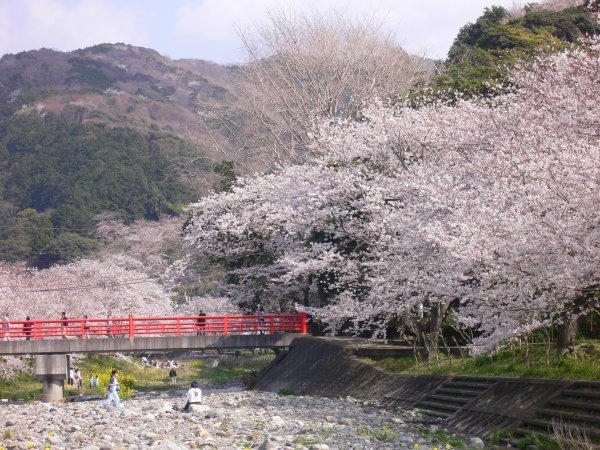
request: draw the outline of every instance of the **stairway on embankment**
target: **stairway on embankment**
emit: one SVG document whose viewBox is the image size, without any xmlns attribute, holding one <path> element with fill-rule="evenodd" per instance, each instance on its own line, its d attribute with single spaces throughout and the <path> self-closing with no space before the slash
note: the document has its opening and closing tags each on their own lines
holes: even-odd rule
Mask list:
<svg viewBox="0 0 600 450">
<path fill-rule="evenodd" d="M 534 432 L 546 434 L 556 426 L 563 429 L 565 433 L 583 433 L 598 444 L 596 448 L 600 448 L 600 383 L 594 382 L 576 381 L 564 388 L 555 396 L 548 401 L 530 417 L 524 419 L 517 429 L 518 433 L 524 435 Z"/>
<path fill-rule="evenodd" d="M 523 434 L 533 433 L 552 434 L 552 425 L 556 424 L 582 432 L 600 444 L 600 382 L 509 378 L 497 377 L 435 376 L 431 375 L 415 376 L 387 373 L 379 368 L 356 357 L 356 340 L 351 340 L 303 337 L 295 340 L 289 352 L 283 353 L 260 375 L 255 389 L 277 391 L 284 388 L 291 389 L 298 394 L 333 397 L 346 396 L 379 400 L 386 407 L 417 408 L 425 414 L 442 419 L 444 427 L 452 431 L 487 438 L 492 429 L 511 429 Z"/>
<path fill-rule="evenodd" d="M 449 378 L 429 393 L 415 405 L 422 410 L 423 413 L 430 416 L 440 417 L 446 419 L 458 411 L 473 400 L 478 397 L 495 383 L 495 380 L 488 378 L 464 377 L 458 377 L 454 378 Z"/>
</svg>

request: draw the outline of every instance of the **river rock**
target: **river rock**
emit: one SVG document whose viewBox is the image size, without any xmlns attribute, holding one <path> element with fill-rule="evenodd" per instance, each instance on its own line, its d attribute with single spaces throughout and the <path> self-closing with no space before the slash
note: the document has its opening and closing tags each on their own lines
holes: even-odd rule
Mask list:
<svg viewBox="0 0 600 450">
<path fill-rule="evenodd" d="M 474 448 L 481 448 L 481 449 L 485 448 L 485 445 L 483 441 L 478 437 L 471 437 L 469 440 L 469 445 Z"/>
<path fill-rule="evenodd" d="M 175 391 L 160 393 L 142 393 L 132 399 L 123 402 L 124 409 L 97 409 L 98 400 L 71 402 L 53 405 L 54 411 L 50 412 L 48 405 L 42 403 L 0 404 L 0 448 L 25 448 L 30 441 L 36 449 L 49 447 L 58 450 L 142 449 L 146 448 L 176 450 L 184 448 L 231 449 L 239 450 L 242 444 L 261 449 L 330 450 L 412 449 L 416 443 L 423 449 L 431 449 L 436 444 L 419 435 L 424 423 L 419 422 L 420 414 L 410 411 L 390 411 L 376 406 L 374 402 L 346 398 L 336 399 L 301 396 L 282 396 L 267 392 L 211 392 L 205 394 L 203 404 L 193 406 L 194 411 L 189 415 L 168 406 L 184 404 L 184 393 Z M 389 442 L 376 440 L 376 431 L 385 429 L 392 429 Z M 372 434 L 363 431 L 373 430 Z"/>
</svg>

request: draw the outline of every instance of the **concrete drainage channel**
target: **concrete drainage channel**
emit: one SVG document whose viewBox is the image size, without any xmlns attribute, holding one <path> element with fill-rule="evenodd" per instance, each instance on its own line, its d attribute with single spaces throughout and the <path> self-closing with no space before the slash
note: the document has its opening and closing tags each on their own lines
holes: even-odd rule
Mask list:
<svg viewBox="0 0 600 450">
<path fill-rule="evenodd" d="M 288 353 L 278 358 L 258 376 L 257 389 L 271 391 L 288 388 L 299 394 L 334 397 L 349 396 L 377 399 L 386 407 L 417 408 L 425 414 L 440 419 L 444 427 L 451 431 L 489 439 L 492 430 L 512 430 L 518 437 L 534 433 L 552 436 L 555 426 L 570 434 L 584 434 L 593 442 L 594 448 L 600 449 L 600 382 L 508 378 L 496 377 L 436 376 L 410 376 L 387 373 L 376 367 L 360 360 L 354 354 L 354 350 L 344 340 L 304 337 L 295 339 Z"/>
</svg>

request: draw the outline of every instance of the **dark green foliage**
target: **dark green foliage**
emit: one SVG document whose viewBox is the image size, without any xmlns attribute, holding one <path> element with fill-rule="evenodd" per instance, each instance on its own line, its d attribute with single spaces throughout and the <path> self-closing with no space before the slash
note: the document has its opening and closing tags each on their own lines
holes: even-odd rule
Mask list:
<svg viewBox="0 0 600 450">
<path fill-rule="evenodd" d="M 507 10 L 501 7 L 485 8 L 483 15 L 477 19 L 475 23 L 466 25 L 461 29 L 449 51 L 444 73 L 433 78 L 431 86 L 410 97 L 410 101 L 417 104 L 435 97 L 452 101 L 456 99 L 457 94 L 467 98 L 475 95 L 488 97 L 496 95 L 509 85 L 507 78 L 508 71 L 517 61 L 529 58 L 537 53 L 560 50 L 574 43 L 580 38 L 588 35 L 600 33 L 600 26 L 588 8 L 570 8 L 560 11 L 545 10 L 533 7 L 528 7 L 523 17 L 511 19 Z"/>
<path fill-rule="evenodd" d="M 468 24 L 462 27 L 448 53 L 448 62 L 452 63 L 456 63 L 463 59 L 465 53 L 474 47 L 487 49 L 494 48 L 508 48 L 512 47 L 509 40 L 499 32 L 499 27 L 503 19 L 508 18 L 508 11 L 501 7 L 485 8 L 483 15 L 473 24 Z"/>
<path fill-rule="evenodd" d="M 292 396 L 296 395 L 295 391 L 293 389 L 289 388 L 282 388 L 277 391 L 278 395 L 283 396 Z"/>
<path fill-rule="evenodd" d="M 70 262 L 81 258 L 97 248 L 98 244 L 96 240 L 81 236 L 79 234 L 68 232 L 61 233 L 44 248 L 37 260 L 36 266 L 43 268 L 54 264 Z"/>
<path fill-rule="evenodd" d="M 96 60 L 84 58 L 73 58 L 68 61 L 72 67 L 71 71 L 73 75 L 66 82 L 84 84 L 99 89 L 103 90 L 111 86 L 114 80 L 114 76 L 109 72 L 116 70 L 115 67 L 103 62 Z M 124 68 L 120 70 L 124 72 Z"/>
<path fill-rule="evenodd" d="M 129 129 L 110 129 L 99 126 L 87 126 L 75 121 L 66 122 L 49 113 L 44 117 L 34 115 L 16 115 L 0 121 L 0 169 L 0 216 L 0 258 L 10 260 L 26 259 L 32 263 L 65 262 L 84 255 L 94 248 L 92 241 L 96 214 L 103 211 L 118 212 L 126 222 L 142 218 L 157 218 L 161 212 L 178 213 L 182 204 L 191 200 L 191 192 L 177 178 L 163 153 L 181 151 L 173 142 L 174 138 L 164 139 L 158 135 L 150 139 L 137 131 Z M 15 215 L 15 211 L 5 213 L 12 208 L 22 211 Z M 169 143 L 168 149 L 162 150 L 164 143 Z"/>
<path fill-rule="evenodd" d="M 44 247 L 53 239 L 52 224 L 47 213 L 39 213 L 33 209 L 25 209 L 13 216 L 7 215 L 0 223 L 0 259 L 11 261 L 26 260 L 35 260 Z"/>
<path fill-rule="evenodd" d="M 61 208 L 52 216 L 57 226 L 72 227 L 88 226 L 88 221 L 83 217 L 74 218 L 82 209 L 86 216 L 102 211 L 119 211 L 127 221 L 153 215 L 152 198 L 161 195 L 172 201 L 182 200 L 186 195 L 186 189 L 170 174 L 168 161 L 158 155 L 151 157 L 147 139 L 138 132 L 128 129 L 105 129 L 67 124 L 52 118 L 42 118 L 33 115 L 12 118 L 0 143 L 7 151 L 1 164 L 6 168 L 6 174 L 0 178 L 5 191 L 4 198 L 21 208 L 33 208 L 39 211 L 44 211 L 49 208 Z"/>
<path fill-rule="evenodd" d="M 582 318 L 579 328 L 578 338 L 586 339 L 593 339 L 600 340 L 600 312 L 596 311 L 592 311 L 592 312 Z M 600 301 L 600 291 L 595 294 L 597 301 Z"/>
<path fill-rule="evenodd" d="M 74 202 L 67 204 L 63 204 L 51 212 L 50 217 L 53 225 L 56 230 L 59 231 L 69 230 L 74 231 L 81 235 L 92 236 L 96 221 L 94 213 L 88 208 L 86 204 L 82 202 Z"/>
<path fill-rule="evenodd" d="M 538 435 L 534 433 L 524 437 L 519 440 L 518 445 L 519 449 L 535 448 L 539 450 L 561 450 L 560 446 L 554 441 L 546 436 Z"/>
<path fill-rule="evenodd" d="M 592 35 L 600 32 L 600 26 L 593 16 L 586 11 L 580 8 L 569 8 L 561 11 L 535 10 L 529 10 L 520 22 L 525 28 L 532 29 L 548 28 L 554 36 L 564 41 L 570 42 L 574 42 L 584 34 Z"/>
<path fill-rule="evenodd" d="M 238 175 L 235 169 L 235 164 L 231 161 L 222 161 L 214 166 L 214 172 L 223 177 L 218 182 L 213 184 L 213 188 L 215 192 L 230 192 L 237 179 Z"/>
</svg>

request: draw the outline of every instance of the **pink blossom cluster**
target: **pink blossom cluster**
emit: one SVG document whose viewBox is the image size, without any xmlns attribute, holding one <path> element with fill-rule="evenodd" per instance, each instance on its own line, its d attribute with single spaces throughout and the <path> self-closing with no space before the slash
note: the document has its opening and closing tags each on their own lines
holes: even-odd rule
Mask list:
<svg viewBox="0 0 600 450">
<path fill-rule="evenodd" d="M 417 109 L 387 107 L 375 101 L 365 112 L 363 121 L 324 122 L 316 132 L 315 153 L 321 155 L 307 164 L 284 167 L 279 172 L 243 180 L 232 192 L 209 196 L 193 206 L 186 239 L 190 255 L 204 254 L 225 264 L 237 281 L 229 295 L 240 304 L 256 302 L 272 310 L 298 307 L 328 323 L 332 330 L 350 322 L 356 329 L 384 330 L 392 318 L 413 313 L 417 307 L 459 299 L 461 305 L 454 312 L 464 326 L 478 330 L 480 337 L 473 343 L 477 349 L 487 350 L 538 327 L 561 322 L 593 305 L 574 309 L 574 302 L 600 283 L 600 67 L 597 44 L 585 51 L 570 51 L 540 58 L 516 68 L 512 75 L 516 90 L 490 100 L 460 101 L 453 106 L 437 103 Z M 327 289 L 328 302 L 323 304 L 323 288 Z"/>
<path fill-rule="evenodd" d="M 113 317 L 125 317 L 130 314 L 138 316 L 152 316 L 173 314 L 172 303 L 161 285 L 155 280 L 148 277 L 142 270 L 141 263 L 123 256 L 115 256 L 100 260 L 84 259 L 68 265 L 55 266 L 45 270 L 27 270 L 23 265 L 0 263 L 0 314 L 7 314 L 10 320 L 24 320 L 26 316 L 36 319 L 58 319 L 64 310 L 69 318 L 96 317 L 105 317 L 110 310 Z"/>
<path fill-rule="evenodd" d="M 31 373 L 34 371 L 29 363 L 21 357 L 7 356 L 2 356 L 0 359 L 0 380 L 4 380 L 13 378 L 23 373 Z"/>
</svg>

